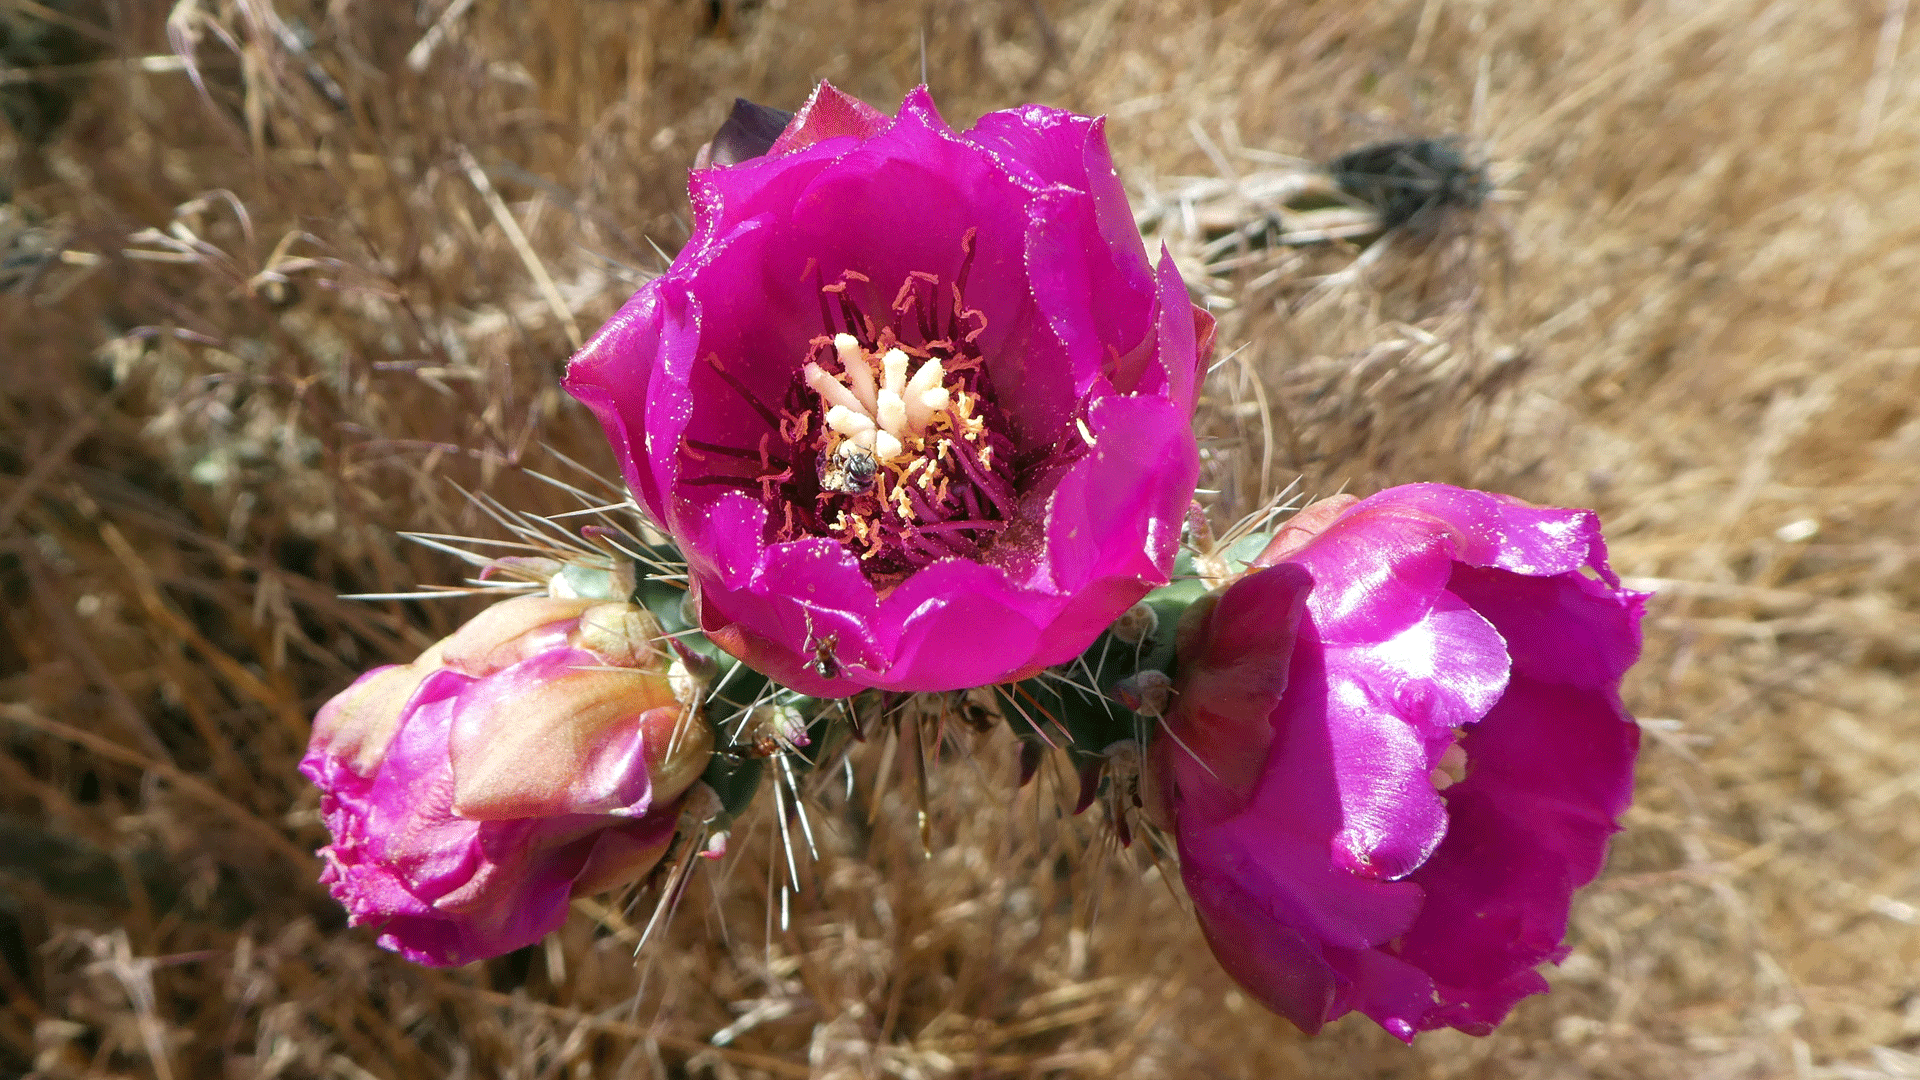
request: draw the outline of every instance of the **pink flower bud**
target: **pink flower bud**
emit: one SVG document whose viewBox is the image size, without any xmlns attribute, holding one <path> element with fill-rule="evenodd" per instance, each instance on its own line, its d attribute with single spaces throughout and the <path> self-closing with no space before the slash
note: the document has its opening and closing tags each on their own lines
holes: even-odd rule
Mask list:
<svg viewBox="0 0 1920 1080">
<path fill-rule="evenodd" d="M 672 659 L 650 614 L 636 605 L 540 596 L 508 600 L 490 607 L 411 663 L 371 671 L 320 709 L 302 771 L 322 789 L 321 809 L 333 836 L 322 878 L 355 923 L 378 927 L 380 944 L 423 964 L 458 965 L 530 944 L 563 922 L 568 898 L 620 885 L 651 870 L 674 837 L 680 796 L 702 774 L 713 743 L 707 723 L 676 698 L 667 673 Z"/>
<path fill-rule="evenodd" d="M 1437 1027 L 1487 1034 L 1521 998 L 1547 989 L 1535 966 L 1561 957 L 1572 892 L 1598 874 L 1616 819 L 1628 803 L 1639 732 L 1619 700 L 1620 679 L 1639 654 L 1642 596 L 1621 588 L 1591 512 L 1532 507 L 1502 496 L 1425 483 L 1309 508 L 1278 536 L 1251 572 L 1206 604 L 1195 604 L 1181 629 L 1174 710 L 1152 749 L 1148 803 L 1174 826 L 1186 887 L 1221 966 L 1262 1003 L 1310 1032 L 1350 1010 L 1363 1012 L 1402 1040 Z"/>
</svg>

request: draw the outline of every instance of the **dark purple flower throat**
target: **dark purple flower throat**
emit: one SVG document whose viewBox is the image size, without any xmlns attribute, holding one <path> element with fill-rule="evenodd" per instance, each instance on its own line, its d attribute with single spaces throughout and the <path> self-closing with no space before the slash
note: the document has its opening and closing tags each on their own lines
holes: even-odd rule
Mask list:
<svg viewBox="0 0 1920 1080">
<path fill-rule="evenodd" d="M 827 536 L 853 551 L 868 579 L 885 588 L 935 560 L 957 557 L 978 561 L 1014 521 L 1022 475 L 1039 461 L 1019 461 L 1002 415 L 995 405 L 985 360 L 976 343 L 987 326 L 987 315 L 966 303 L 966 280 L 973 261 L 975 229 L 963 236 L 956 270 L 949 276 L 914 270 L 902 281 L 886 311 L 877 315 L 860 298 L 877 294 L 869 277 L 851 269 L 818 287 L 822 332 L 805 345 L 805 357 L 777 410 L 760 400 L 711 353 L 705 361 L 759 413 L 768 427 L 752 450 L 686 440 L 687 451 L 719 471 L 701 480 L 756 493 L 768 510 L 768 543 Z"/>
</svg>

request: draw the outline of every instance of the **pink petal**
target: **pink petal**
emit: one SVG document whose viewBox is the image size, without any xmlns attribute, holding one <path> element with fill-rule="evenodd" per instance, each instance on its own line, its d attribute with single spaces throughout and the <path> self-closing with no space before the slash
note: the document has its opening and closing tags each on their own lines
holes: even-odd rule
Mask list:
<svg viewBox="0 0 1920 1080">
<path fill-rule="evenodd" d="M 771 157 L 782 157 L 826 140 L 844 138 L 864 140 L 875 136 L 892 123 L 892 118 L 822 81 L 767 153 Z"/>
</svg>

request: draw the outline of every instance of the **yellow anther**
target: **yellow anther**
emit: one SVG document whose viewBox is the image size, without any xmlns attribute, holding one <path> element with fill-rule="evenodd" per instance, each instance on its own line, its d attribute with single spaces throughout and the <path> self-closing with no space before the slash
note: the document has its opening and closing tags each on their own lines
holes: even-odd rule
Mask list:
<svg viewBox="0 0 1920 1080">
<path fill-rule="evenodd" d="M 1430 773 L 1430 781 L 1437 792 L 1465 780 L 1468 762 L 1466 751 L 1456 742 L 1448 746 Z"/>
</svg>

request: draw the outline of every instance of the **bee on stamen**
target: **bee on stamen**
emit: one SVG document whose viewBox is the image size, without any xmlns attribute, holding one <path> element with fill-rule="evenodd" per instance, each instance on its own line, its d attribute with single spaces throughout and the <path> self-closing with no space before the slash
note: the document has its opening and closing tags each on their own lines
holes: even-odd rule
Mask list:
<svg viewBox="0 0 1920 1080">
<path fill-rule="evenodd" d="M 819 457 L 816 466 L 820 487 L 825 491 L 846 494 L 858 494 L 868 490 L 873 484 L 878 465 L 873 453 L 850 440 L 842 440 L 832 451 Z"/>
</svg>

